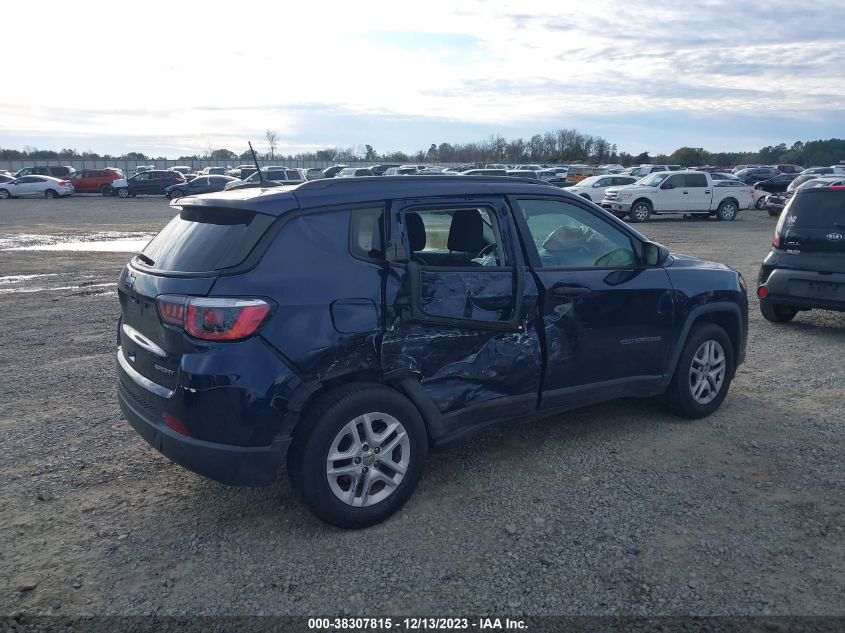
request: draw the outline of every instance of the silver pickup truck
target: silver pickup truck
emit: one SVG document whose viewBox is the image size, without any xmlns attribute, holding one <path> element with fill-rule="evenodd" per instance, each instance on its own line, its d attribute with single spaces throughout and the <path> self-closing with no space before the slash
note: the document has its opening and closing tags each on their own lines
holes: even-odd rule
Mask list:
<svg viewBox="0 0 845 633">
<path fill-rule="evenodd" d="M 753 207 L 753 187 L 716 187 L 709 173 L 689 170 L 683 171 L 662 172 L 651 174 L 631 185 L 607 188 L 600 205 L 621 219 L 629 215 L 631 222 L 647 222 L 652 215 L 677 213 L 715 217 L 720 220 L 733 221 L 740 210 Z"/>
</svg>

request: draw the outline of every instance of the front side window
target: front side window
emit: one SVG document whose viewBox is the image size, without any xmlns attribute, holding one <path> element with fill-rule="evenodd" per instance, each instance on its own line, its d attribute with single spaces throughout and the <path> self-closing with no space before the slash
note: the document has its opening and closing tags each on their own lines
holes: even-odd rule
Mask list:
<svg viewBox="0 0 845 633">
<path fill-rule="evenodd" d="M 617 267 L 629 267 L 638 263 L 630 238 L 623 232 L 586 210 L 571 203 L 557 200 L 519 199 L 519 205 L 538 253 L 541 267 L 573 269 Z"/>
<path fill-rule="evenodd" d="M 459 267 L 477 267 L 481 266 L 494 267 L 505 265 L 499 226 L 494 212 L 486 207 L 465 208 L 419 210 L 409 211 L 404 214 L 404 221 L 410 259 L 426 266 Z"/>
</svg>

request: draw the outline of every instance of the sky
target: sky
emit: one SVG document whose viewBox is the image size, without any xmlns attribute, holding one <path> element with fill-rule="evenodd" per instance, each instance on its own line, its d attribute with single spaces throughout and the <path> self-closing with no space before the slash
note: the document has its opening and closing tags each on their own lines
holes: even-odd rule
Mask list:
<svg viewBox="0 0 845 633">
<path fill-rule="evenodd" d="M 718 151 L 755 150 L 766 145 L 845 136 L 845 0 L 741 2 L 660 0 L 517 2 L 482 0 L 403 2 L 231 2 L 176 3 L 155 1 L 110 3 L 106 10 L 68 10 L 66 2 L 41 1 L 37 10 L 51 19 L 38 20 L 35 32 L 31 5 L 10 2 L 2 12 L 4 61 L 0 94 L 0 148 L 74 149 L 115 155 L 130 151 L 171 158 L 225 147 L 241 153 L 250 139 L 259 151 L 266 151 L 265 130 L 278 132 L 277 154 L 370 144 L 379 152 L 427 149 L 430 144 L 472 142 L 497 134 L 511 139 L 566 127 L 603 137 L 629 153 L 668 153 L 683 145 Z"/>
</svg>

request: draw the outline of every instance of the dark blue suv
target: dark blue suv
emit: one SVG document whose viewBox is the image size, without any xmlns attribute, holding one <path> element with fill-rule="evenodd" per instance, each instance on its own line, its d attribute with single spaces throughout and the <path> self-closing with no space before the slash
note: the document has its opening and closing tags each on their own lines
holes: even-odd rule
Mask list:
<svg viewBox="0 0 845 633">
<path fill-rule="evenodd" d="M 285 463 L 291 483 L 318 517 L 341 527 L 362 527 L 384 520 L 409 499 L 420 477 L 427 452 L 497 421 L 537 417 L 614 398 L 662 396 L 678 414 L 695 419 L 717 410 L 746 351 L 747 290 L 740 274 L 724 265 L 673 255 L 590 202 L 558 188 L 515 178 L 414 176 L 316 180 L 294 187 L 232 191 L 174 201 L 178 214 L 126 267 L 118 280 L 122 315 L 118 328 L 118 394 L 125 416 L 142 437 L 172 460 L 202 475 L 234 486 L 271 484 Z"/>
</svg>

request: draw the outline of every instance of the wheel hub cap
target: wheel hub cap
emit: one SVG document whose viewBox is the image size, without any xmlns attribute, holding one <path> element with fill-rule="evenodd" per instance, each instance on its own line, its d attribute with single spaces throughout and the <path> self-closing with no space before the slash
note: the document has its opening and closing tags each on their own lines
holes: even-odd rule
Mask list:
<svg viewBox="0 0 845 633">
<path fill-rule="evenodd" d="M 366 507 L 381 502 L 392 494 L 403 480 L 410 461 L 410 441 L 403 425 L 391 415 L 378 412 L 370 412 L 354 418 L 339 431 L 330 446 L 326 460 L 326 474 L 330 489 L 338 499 L 351 506 Z"/>
<path fill-rule="evenodd" d="M 689 375 L 689 386 L 692 397 L 699 404 L 709 404 L 720 394 L 726 374 L 726 359 L 724 350 L 719 342 L 714 340 L 708 340 L 701 344 L 692 359 Z"/>
</svg>

